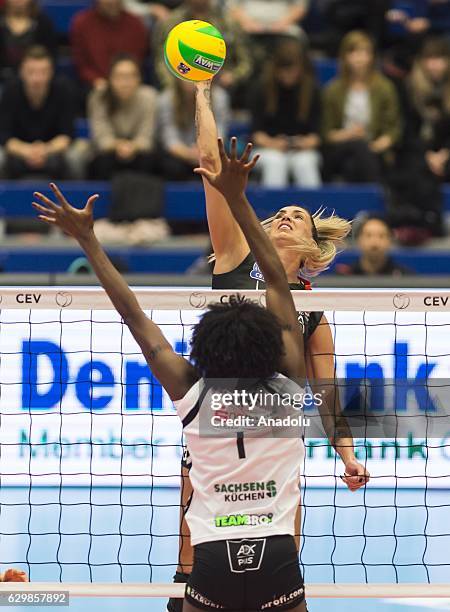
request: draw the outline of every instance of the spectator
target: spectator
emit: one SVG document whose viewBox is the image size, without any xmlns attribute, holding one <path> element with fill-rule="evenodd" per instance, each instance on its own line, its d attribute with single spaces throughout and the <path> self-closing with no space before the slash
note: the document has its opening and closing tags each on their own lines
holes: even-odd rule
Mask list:
<svg viewBox="0 0 450 612">
<path fill-rule="evenodd" d="M 262 172 L 262 184 L 267 187 L 287 187 L 291 172 L 296 185 L 315 188 L 321 185 L 319 144 L 320 118 L 320 97 L 311 62 L 305 47 L 295 39 L 287 39 L 279 44 L 272 57 L 265 67 L 263 77 L 253 90 L 251 107 L 253 140 L 261 155 L 259 165 Z"/>
<path fill-rule="evenodd" d="M 56 57 L 57 39 L 52 22 L 40 9 L 36 0 L 7 0 L 0 12 L 0 77 L 3 82 L 12 76 L 16 76 L 18 68 L 27 49 L 32 46 L 39 45 L 46 47 L 53 57 Z"/>
<path fill-rule="evenodd" d="M 213 4 L 213 0 L 184 0 L 181 6 L 173 11 L 168 20 L 159 28 L 159 33 L 155 38 L 155 56 L 157 60 L 156 68 L 158 77 L 162 85 L 166 87 L 172 83 L 173 77 L 166 68 L 161 50 L 168 32 L 176 25 L 183 21 L 195 19 L 211 22 L 218 28 L 226 40 L 227 48 L 227 57 L 225 66 L 215 78 L 216 82 L 233 95 L 240 85 L 246 84 L 246 80 L 249 76 L 252 68 L 249 49 L 247 47 L 244 35 L 239 26 L 225 15 L 221 9 Z"/>
<path fill-rule="evenodd" d="M 251 35 L 276 35 L 274 36 L 284 35 L 298 37 L 302 36 L 302 30 L 300 24 L 307 14 L 309 7 L 309 0 L 229 0 L 229 4 L 231 16 L 238 22 L 243 30 Z"/>
<path fill-rule="evenodd" d="M 164 174 L 168 180 L 190 180 L 194 177 L 193 170 L 199 163 L 199 156 L 196 144 L 196 137 L 194 121 L 195 109 L 195 93 L 192 83 L 173 78 L 172 85 L 160 94 L 159 107 L 160 139 L 164 152 L 162 161 Z M 217 124 L 219 135 L 224 137 L 228 134 L 229 112 L 229 100 L 226 92 L 219 85 L 212 88 L 212 103 Z"/>
<path fill-rule="evenodd" d="M 430 8 L 431 2 L 427 0 L 391 0 L 385 16 L 386 22 L 386 39 L 385 43 L 388 50 L 385 65 L 386 73 L 393 77 L 404 78 L 410 69 L 414 58 L 420 49 L 431 26 L 430 15 Z"/>
<path fill-rule="evenodd" d="M 394 223 L 403 227 L 412 226 L 427 230 L 436 236 L 442 235 L 443 228 L 441 219 L 442 203 L 441 183 L 450 181 L 450 45 L 445 39 L 434 38 L 427 41 L 414 63 L 411 73 L 400 90 L 406 129 L 395 173 L 393 177 L 394 207 L 395 214 L 393 218 Z"/>
<path fill-rule="evenodd" d="M 328 181 L 338 176 L 348 182 L 376 182 L 380 180 L 382 164 L 392 162 L 392 150 L 401 135 L 398 97 L 394 85 L 375 68 L 374 46 L 372 41 L 364 32 L 354 31 L 346 35 L 341 43 L 340 54 L 340 75 L 325 88 L 323 99 L 323 132 L 325 144 L 325 175 Z"/>
<path fill-rule="evenodd" d="M 42 47 L 36 46 L 29 49 L 25 54 L 20 67 L 20 78 L 9 83 L 5 88 L 0 107 L 0 128 L 1 140 L 6 152 L 6 178 L 16 179 L 30 174 L 41 175 L 54 179 L 67 177 L 71 141 L 73 136 L 74 126 L 73 96 L 66 83 L 54 77 L 52 58 L 47 50 Z"/>
<path fill-rule="evenodd" d="M 360 253 L 359 259 L 353 265 L 337 264 L 335 270 L 337 274 L 352 275 L 377 275 L 400 276 L 407 274 L 413 274 L 410 270 L 394 261 L 390 255 L 393 242 L 393 234 L 391 229 L 384 217 L 377 215 L 367 215 L 360 223 L 355 232 L 355 237 Z"/>
<path fill-rule="evenodd" d="M 154 165 L 153 154 L 156 118 L 157 93 L 153 88 L 142 84 L 139 64 L 130 56 L 123 55 L 116 58 L 111 67 L 106 89 L 91 91 L 88 102 L 88 116 L 90 121 L 95 155 L 92 165 L 92 175 L 94 179 L 109 180 L 118 170 L 130 170 L 146 173 L 152 172 Z"/>
<path fill-rule="evenodd" d="M 311 0 L 228 0 L 229 15 L 241 28 L 248 36 L 251 42 L 250 48 L 255 71 L 254 77 L 259 78 L 259 67 L 266 63 L 278 42 L 288 37 L 306 40 L 305 34 L 300 24 L 308 12 Z"/>
<path fill-rule="evenodd" d="M 126 10 L 135 15 L 144 19 L 146 23 L 152 24 L 155 22 L 166 20 L 170 14 L 170 9 L 161 2 L 151 2 L 149 3 L 144 0 L 124 0 L 124 6 Z"/>
<path fill-rule="evenodd" d="M 321 37 L 321 45 L 331 57 L 336 57 L 339 52 L 339 46 L 344 36 L 353 30 L 363 30 L 379 43 L 382 41 L 384 31 L 385 19 L 385 14 L 388 9 L 390 4 L 390 0 L 346 0 L 325 0 L 324 17 L 327 25 Z"/>
<path fill-rule="evenodd" d="M 149 33 L 140 19 L 124 10 L 122 0 L 95 0 L 92 8 L 84 10 L 75 15 L 71 29 L 71 39 L 73 55 L 80 80 L 88 87 L 102 88 L 106 86 L 107 78 L 112 61 L 119 53 L 126 53 L 132 55 L 142 68 L 148 49 Z"/>
</svg>

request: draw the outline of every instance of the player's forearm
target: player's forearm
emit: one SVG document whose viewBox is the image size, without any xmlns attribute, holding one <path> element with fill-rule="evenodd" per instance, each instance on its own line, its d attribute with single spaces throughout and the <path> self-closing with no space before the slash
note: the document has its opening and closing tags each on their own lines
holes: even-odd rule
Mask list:
<svg viewBox="0 0 450 612">
<path fill-rule="evenodd" d="M 84 251 L 94 270 L 99 280 L 109 297 L 115 308 L 127 324 L 132 323 L 136 318 L 142 314 L 142 310 L 138 303 L 134 294 L 128 286 L 121 274 L 117 271 L 95 236 L 92 230 L 87 236 L 77 239 L 80 245 Z"/>
<path fill-rule="evenodd" d="M 212 108 L 211 97 L 211 81 L 207 81 L 196 84 L 196 112 L 195 117 L 197 141 L 201 166 L 215 172 L 219 171 L 220 167 L 220 160 L 217 143 L 217 127 Z"/>
<path fill-rule="evenodd" d="M 354 449 L 352 432 L 350 426 L 346 417 L 342 411 L 339 395 L 334 380 L 331 385 L 329 380 L 317 380 L 313 378 L 309 381 L 314 393 L 316 393 L 320 396 L 322 401 L 318 406 L 322 424 L 326 435 L 330 443 L 345 463 L 354 458 Z"/>
<path fill-rule="evenodd" d="M 330 441 L 332 445 L 342 460 L 344 464 L 348 463 L 355 460 L 354 445 L 353 438 L 337 438 L 332 442 Z"/>
<path fill-rule="evenodd" d="M 267 284 L 285 284 L 287 289 L 287 278 L 278 256 L 268 236 L 262 227 L 256 215 L 245 194 L 243 193 L 227 200 L 234 217 L 239 225 L 256 260 Z"/>
</svg>

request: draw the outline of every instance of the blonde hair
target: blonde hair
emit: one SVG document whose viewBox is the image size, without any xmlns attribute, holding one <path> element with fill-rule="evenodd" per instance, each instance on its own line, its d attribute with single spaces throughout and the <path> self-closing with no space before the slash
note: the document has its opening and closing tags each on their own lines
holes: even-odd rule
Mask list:
<svg viewBox="0 0 450 612">
<path fill-rule="evenodd" d="M 328 268 L 337 255 L 344 247 L 344 240 L 351 231 L 351 222 L 336 215 L 334 209 L 330 215 L 326 216 L 326 207 L 320 207 L 316 212 L 310 215 L 311 220 L 318 240 L 304 238 L 296 244 L 285 247 L 293 251 L 297 252 L 301 261 L 299 269 L 299 274 L 306 277 L 311 277 L 316 276 Z M 276 216 L 273 216 L 262 221 L 261 224 L 266 233 L 270 234 L 272 223 Z M 215 262 L 215 255 L 213 254 L 208 257 L 208 262 Z"/>
</svg>

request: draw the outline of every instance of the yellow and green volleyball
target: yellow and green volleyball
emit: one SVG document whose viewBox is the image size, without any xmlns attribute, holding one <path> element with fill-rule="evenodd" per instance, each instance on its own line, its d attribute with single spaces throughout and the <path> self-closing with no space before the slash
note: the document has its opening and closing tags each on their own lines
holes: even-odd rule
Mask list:
<svg viewBox="0 0 450 612">
<path fill-rule="evenodd" d="M 223 66 L 226 56 L 226 44 L 220 32 L 210 23 L 198 20 L 191 20 L 180 23 L 171 30 L 167 37 L 164 48 L 165 61 L 169 69 L 176 77 L 190 81 L 203 81 L 213 78 Z"/>
</svg>

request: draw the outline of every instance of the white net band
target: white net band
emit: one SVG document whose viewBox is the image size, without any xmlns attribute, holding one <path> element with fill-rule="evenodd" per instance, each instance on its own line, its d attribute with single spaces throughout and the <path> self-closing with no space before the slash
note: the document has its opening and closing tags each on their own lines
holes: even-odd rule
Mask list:
<svg viewBox="0 0 450 612">
<path fill-rule="evenodd" d="M 392 311 L 423 312 L 450 311 L 450 291 L 430 290 L 405 290 L 400 292 L 396 290 L 316 290 L 292 293 L 297 308 L 306 311 L 361 311 L 380 312 Z M 0 288 L 0 306 L 4 309 L 43 309 L 107 310 L 115 309 L 102 288 L 52 288 L 28 287 L 23 289 Z M 236 291 L 209 290 L 204 288 L 183 290 L 166 288 L 156 289 L 135 288 L 134 292 L 141 306 L 146 310 L 154 309 L 163 310 L 200 310 L 215 302 L 226 302 L 231 295 L 239 294 L 264 304 L 265 291 L 246 290 Z"/>
</svg>

